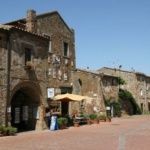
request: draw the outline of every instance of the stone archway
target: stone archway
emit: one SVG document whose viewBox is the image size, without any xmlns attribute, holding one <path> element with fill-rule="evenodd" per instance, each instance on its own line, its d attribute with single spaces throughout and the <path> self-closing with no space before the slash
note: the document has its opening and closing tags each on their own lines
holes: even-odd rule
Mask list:
<svg viewBox="0 0 150 150">
<path fill-rule="evenodd" d="M 30 82 L 24 82 L 19 84 L 14 88 L 13 88 L 10 99 L 11 113 L 11 125 L 18 128 L 19 131 L 34 130 L 35 130 L 39 120 L 39 109 L 38 109 L 41 104 L 41 99 L 40 101 L 41 93 L 40 88 L 37 84 Z"/>
</svg>

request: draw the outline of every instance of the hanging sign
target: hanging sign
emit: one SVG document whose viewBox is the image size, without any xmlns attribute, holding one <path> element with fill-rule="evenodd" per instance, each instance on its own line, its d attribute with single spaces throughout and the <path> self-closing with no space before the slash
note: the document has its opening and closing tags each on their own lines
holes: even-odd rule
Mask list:
<svg viewBox="0 0 150 150">
<path fill-rule="evenodd" d="M 54 97 L 54 88 L 47 88 L 47 98 L 51 98 Z"/>
</svg>

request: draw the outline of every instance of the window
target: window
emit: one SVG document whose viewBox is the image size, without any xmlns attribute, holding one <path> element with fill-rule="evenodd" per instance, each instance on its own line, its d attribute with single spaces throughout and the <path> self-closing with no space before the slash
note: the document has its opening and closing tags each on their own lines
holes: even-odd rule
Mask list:
<svg viewBox="0 0 150 150">
<path fill-rule="evenodd" d="M 2 47 L 2 37 L 0 37 L 0 47 Z"/>
<path fill-rule="evenodd" d="M 140 94 L 142 97 L 143 93 L 142 89 L 140 89 L 140 90 Z"/>
<path fill-rule="evenodd" d="M 48 52 L 51 53 L 51 40 L 49 40 L 49 45 Z"/>
<path fill-rule="evenodd" d="M 64 42 L 64 56 L 70 57 L 69 56 L 69 47 L 68 43 Z"/>
<path fill-rule="evenodd" d="M 25 48 L 25 65 L 27 61 L 31 61 L 31 49 L 27 48 Z"/>
</svg>

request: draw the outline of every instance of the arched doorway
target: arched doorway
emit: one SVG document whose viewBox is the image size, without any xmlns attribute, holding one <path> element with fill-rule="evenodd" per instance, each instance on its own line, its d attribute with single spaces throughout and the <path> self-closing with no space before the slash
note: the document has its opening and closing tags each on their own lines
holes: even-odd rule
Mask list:
<svg viewBox="0 0 150 150">
<path fill-rule="evenodd" d="M 25 88 L 20 88 L 13 96 L 11 102 L 11 125 L 18 128 L 18 131 L 22 131 L 35 130 L 38 117 L 39 117 L 38 106 L 40 105 L 39 101 L 36 101 L 38 98 L 36 94 L 34 93 L 35 91 L 31 88 L 23 87 Z"/>
</svg>

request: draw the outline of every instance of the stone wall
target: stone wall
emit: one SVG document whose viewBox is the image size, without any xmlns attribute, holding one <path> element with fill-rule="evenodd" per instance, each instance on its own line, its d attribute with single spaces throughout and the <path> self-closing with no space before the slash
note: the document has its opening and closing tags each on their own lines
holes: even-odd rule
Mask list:
<svg viewBox="0 0 150 150">
<path fill-rule="evenodd" d="M 140 108 L 142 103 L 143 107 L 144 108 L 142 108 L 144 112 L 150 111 L 149 106 L 148 108 L 150 97 L 150 77 L 145 75 L 145 74 L 132 71 L 125 71 L 120 69 L 116 69 L 108 68 L 105 67 L 101 69 L 100 68 L 99 72 L 102 73 L 118 77 L 120 76 L 121 77 L 126 81 L 126 84 L 121 86 L 122 89 L 127 90 L 132 93 L 133 96 L 137 102 L 139 106 Z"/>
<path fill-rule="evenodd" d="M 46 35 L 50 37 L 50 43 L 51 47 L 49 49 L 48 58 L 48 62 L 49 78 L 48 76 L 49 81 L 49 85 L 54 85 L 55 88 L 58 88 L 60 86 L 68 87 L 71 86 L 72 81 L 71 77 L 71 73 L 73 69 L 74 70 L 76 66 L 75 59 L 75 50 L 74 41 L 75 43 L 74 36 L 74 31 L 68 27 L 60 16 L 57 12 L 52 13 L 40 16 L 37 16 L 37 31 L 39 34 Z M 68 43 L 69 47 L 69 53 L 67 57 L 63 55 L 64 47 L 64 42 Z M 56 57 L 59 57 L 60 65 L 58 68 L 54 68 L 53 62 L 54 63 Z M 52 72 L 55 71 L 56 71 L 56 80 L 54 80 Z M 67 76 L 67 79 L 64 78 L 64 76 Z"/>
<path fill-rule="evenodd" d="M 104 105 L 103 96 L 101 92 L 102 88 L 101 90 L 100 83 L 101 79 L 98 73 L 97 73 L 93 71 L 81 69 L 77 69 L 77 71 L 78 81 L 81 87 L 81 94 L 86 96 L 93 97 L 93 100 L 84 100 L 83 103 L 80 104 L 80 111 L 84 111 L 83 112 L 88 114 L 93 112 L 93 107 L 96 107 L 98 110 L 103 111 L 104 111 Z"/>
<path fill-rule="evenodd" d="M 6 33 L 1 32 L 0 35 L 0 124 L 5 125 L 6 119 L 5 121 L 6 117 L 5 119 L 6 111 L 6 106 L 7 90 L 7 53 L 8 55 L 7 51 L 8 53 L 7 48 L 7 31 Z"/>
</svg>

